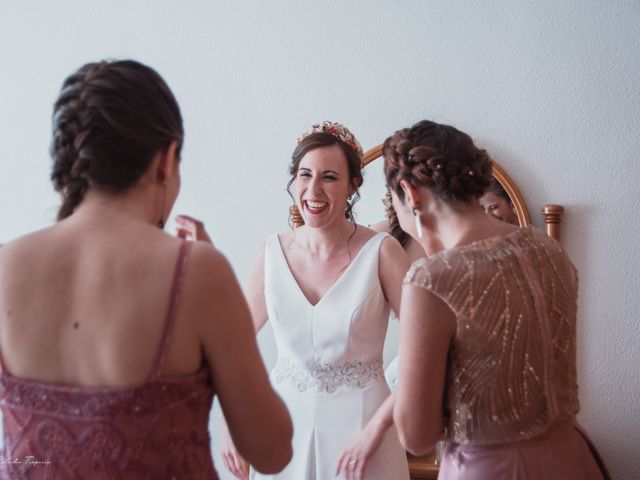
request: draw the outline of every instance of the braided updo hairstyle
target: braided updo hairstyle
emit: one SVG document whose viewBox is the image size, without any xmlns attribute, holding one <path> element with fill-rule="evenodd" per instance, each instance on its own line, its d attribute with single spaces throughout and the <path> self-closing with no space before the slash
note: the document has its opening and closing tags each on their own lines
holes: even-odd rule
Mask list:
<svg viewBox="0 0 640 480">
<path fill-rule="evenodd" d="M 53 120 L 53 137 L 50 150 L 53 162 L 51 177 L 56 191 L 62 193 L 62 202 L 57 218 L 61 220 L 71 215 L 80 203 L 89 187 L 101 187 L 113 193 L 122 192 L 137 182 L 149 167 L 155 155 L 176 140 L 182 145 L 184 135 L 181 115 L 178 104 L 166 83 L 154 69 L 135 61 L 125 60 L 121 61 L 107 61 L 86 64 L 64 81 L 59 97 L 54 105 Z"/>
<path fill-rule="evenodd" d="M 492 166 L 491 161 L 485 150 L 477 148 L 469 136 L 453 127 L 424 120 L 407 129 L 400 130 L 385 140 L 383 145 L 384 169 L 387 185 L 404 202 L 404 192 L 400 185 L 400 180 L 406 180 L 415 187 L 426 186 L 447 203 L 466 202 L 482 195 L 490 183 L 492 176 Z"/>
</svg>

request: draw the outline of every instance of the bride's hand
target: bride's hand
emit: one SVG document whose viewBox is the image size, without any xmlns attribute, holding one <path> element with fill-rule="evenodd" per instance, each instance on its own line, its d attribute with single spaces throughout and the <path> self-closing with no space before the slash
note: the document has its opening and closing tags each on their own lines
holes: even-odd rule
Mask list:
<svg viewBox="0 0 640 480">
<path fill-rule="evenodd" d="M 179 238 L 195 241 L 202 241 L 213 244 L 209 236 L 204 227 L 203 222 L 187 215 L 177 215 L 175 218 L 177 234 Z"/>
<path fill-rule="evenodd" d="M 385 429 L 373 422 L 369 422 L 358 436 L 354 440 L 343 452 L 338 462 L 336 473 L 337 477 L 344 469 L 346 480 L 361 480 L 364 476 L 366 464 L 369 458 L 379 447 L 382 441 Z"/>
<path fill-rule="evenodd" d="M 234 444 L 225 422 L 222 418 L 220 429 L 221 455 L 225 467 L 237 478 L 241 480 L 249 480 L 249 464 L 241 457 Z"/>
</svg>

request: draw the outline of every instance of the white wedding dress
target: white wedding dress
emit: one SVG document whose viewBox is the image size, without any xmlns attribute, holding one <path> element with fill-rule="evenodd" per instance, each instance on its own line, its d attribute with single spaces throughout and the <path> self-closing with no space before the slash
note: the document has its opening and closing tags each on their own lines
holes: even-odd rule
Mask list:
<svg viewBox="0 0 640 480">
<path fill-rule="evenodd" d="M 292 460 L 282 472 L 276 475 L 253 474 L 255 479 L 302 480 L 333 480 L 337 478 L 335 474 L 338 460 L 343 451 L 356 437 L 390 393 L 382 367 L 382 354 L 390 308 L 384 297 L 378 274 L 378 252 L 386 233 L 378 233 L 365 244 L 341 276 L 316 305 L 310 304 L 291 273 L 277 235 L 268 236 L 265 247 L 265 294 L 268 316 L 274 331 L 278 350 L 278 360 L 271 374 L 272 383 L 288 406 L 294 427 Z M 381 445 L 367 461 L 364 480 L 409 480 L 406 455 L 398 440 L 396 430 L 392 427 L 385 433 Z"/>
</svg>

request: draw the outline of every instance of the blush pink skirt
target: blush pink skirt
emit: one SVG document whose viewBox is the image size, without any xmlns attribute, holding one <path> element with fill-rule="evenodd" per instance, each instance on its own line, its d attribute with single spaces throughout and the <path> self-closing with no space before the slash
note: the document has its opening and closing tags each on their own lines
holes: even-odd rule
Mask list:
<svg viewBox="0 0 640 480">
<path fill-rule="evenodd" d="M 606 480 L 610 478 L 603 463 L 594 447 L 582 429 L 574 423 L 565 423 L 542 436 L 523 441 L 500 445 L 482 446 L 447 444 L 443 452 L 438 480 Z"/>
</svg>

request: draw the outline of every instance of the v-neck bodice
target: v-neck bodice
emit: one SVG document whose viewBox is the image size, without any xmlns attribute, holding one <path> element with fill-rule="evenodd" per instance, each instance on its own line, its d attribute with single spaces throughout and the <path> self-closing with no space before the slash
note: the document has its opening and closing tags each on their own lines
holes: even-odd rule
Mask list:
<svg viewBox="0 0 640 480">
<path fill-rule="evenodd" d="M 265 248 L 265 296 L 269 320 L 273 327 L 280 357 L 286 357 L 300 364 L 340 364 L 356 360 L 365 361 L 381 357 L 387 326 L 389 306 L 384 297 L 378 274 L 378 259 L 381 242 L 388 235 L 380 232 L 367 241 L 343 273 L 314 306 L 310 303 L 291 272 L 277 235 L 268 236 Z"/>
<path fill-rule="evenodd" d="M 377 233 L 367 240 L 341 274 L 315 303 L 311 302 L 293 273 L 282 247 L 279 236 L 276 236 L 281 257 L 286 271 L 288 271 L 290 279 L 299 292 L 311 307 L 315 307 L 322 303 L 323 299 L 333 291 L 341 282 L 344 277 L 347 277 L 353 266 L 354 270 L 360 258 L 366 253 L 367 249 L 377 246 L 379 248 L 380 243 L 376 243 L 376 238 L 383 238 L 387 235 L 383 233 Z"/>
</svg>

